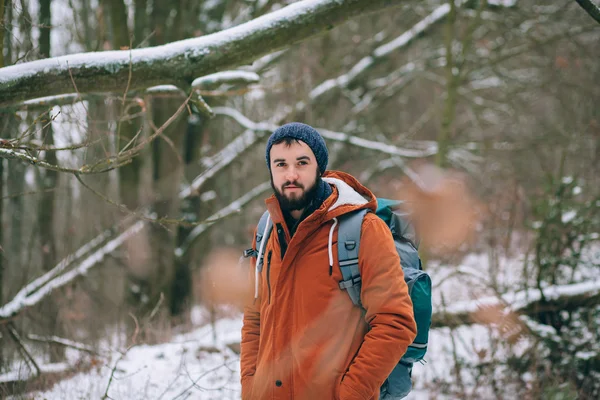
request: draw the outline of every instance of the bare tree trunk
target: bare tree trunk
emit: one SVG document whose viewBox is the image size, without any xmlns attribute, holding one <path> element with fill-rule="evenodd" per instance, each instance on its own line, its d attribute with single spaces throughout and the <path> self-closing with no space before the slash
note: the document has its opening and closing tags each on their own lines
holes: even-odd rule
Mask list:
<svg viewBox="0 0 600 400">
<path fill-rule="evenodd" d="M 118 50 L 119 49 L 130 48 L 130 36 L 127 21 L 127 8 L 123 0 L 103 0 L 104 6 L 108 9 L 110 16 L 110 22 L 113 48 Z"/>
<path fill-rule="evenodd" d="M 53 268 L 57 260 L 56 250 L 55 219 L 55 204 L 56 198 L 55 191 L 58 179 L 58 172 L 50 170 L 42 171 L 41 195 L 38 218 L 40 244 L 42 253 L 42 266 L 44 271 L 48 271 Z M 51 46 L 50 36 L 51 30 L 51 0 L 40 0 L 40 29 L 39 46 L 40 58 L 50 58 Z M 57 291 L 42 305 L 43 315 L 48 324 L 48 328 L 51 335 L 62 336 L 63 332 L 58 301 L 61 291 Z M 49 118 L 43 120 L 42 140 L 45 146 L 54 146 L 54 134 L 51 121 L 52 115 L 48 115 Z M 54 344 L 49 344 L 51 362 L 57 362 L 64 359 L 65 352 L 64 347 Z M 45 161 L 53 164 L 57 163 L 56 152 L 48 151 L 45 155 Z"/>
<path fill-rule="evenodd" d="M 436 165 L 442 168 L 446 167 L 448 163 L 447 157 L 449 150 L 456 112 L 458 73 L 455 66 L 453 54 L 453 45 L 455 37 L 456 18 L 457 14 L 456 5 L 454 0 L 449 0 L 450 8 L 446 25 L 445 40 L 445 47 L 446 53 L 445 57 L 446 63 L 445 69 L 446 75 L 446 95 L 440 131 L 438 137 L 438 151 L 436 155 Z"/>
<path fill-rule="evenodd" d="M 147 4 L 147 0 L 134 0 L 134 10 L 133 47 L 135 48 L 143 44 L 146 39 L 148 24 Z"/>
<path fill-rule="evenodd" d="M 83 29 L 83 36 L 84 44 L 86 51 L 92 51 L 96 48 L 93 45 L 93 38 L 94 34 L 92 30 L 92 27 L 90 23 L 90 7 L 89 0 L 81 0 L 81 10 L 80 17 L 82 21 Z"/>
<path fill-rule="evenodd" d="M 5 231 L 1 227 L 3 227 L 4 201 L 4 160 L 0 159 L 0 299 L 0 304 L 4 304 L 3 286 L 4 284 L 4 264 L 5 256 L 3 247 L 4 243 L 3 232 Z M 2 371 L 4 364 L 4 338 L 0 336 L 0 371 Z"/>
<path fill-rule="evenodd" d="M 172 295 L 170 307 L 171 316 L 181 317 L 184 322 L 187 317 L 187 312 L 191 306 L 192 284 L 191 252 L 188 252 L 181 257 L 174 258 L 174 268 L 175 274 L 173 282 Z M 184 159 L 185 165 L 190 165 L 198 160 L 206 128 L 206 124 L 203 116 L 195 115 L 188 119 L 184 150 L 185 148 Z M 183 201 L 181 209 L 183 215 L 193 217 L 187 217 L 185 221 L 194 222 L 200 221 L 199 217 L 200 201 L 199 196 L 192 196 Z M 181 246 L 192 230 L 192 227 L 182 225 L 178 227 L 176 243 L 177 247 Z"/>
<path fill-rule="evenodd" d="M 5 11 L 5 0 L 0 0 L 0 68 L 4 67 L 4 37 L 6 28 L 4 23 Z"/>
<path fill-rule="evenodd" d="M 50 58 L 50 43 L 51 21 L 51 0 L 40 0 L 40 16 L 39 20 L 40 24 L 39 50 L 40 54 L 40 58 Z"/>
<path fill-rule="evenodd" d="M 177 194 L 183 173 L 183 161 L 181 154 L 186 132 L 185 126 L 186 120 L 183 116 L 165 132 L 166 139 L 152 142 L 153 181 L 155 198 L 154 205 L 154 211 L 160 216 L 175 216 L 180 214 L 180 201 Z M 171 310 L 175 286 L 176 269 L 174 253 L 177 237 L 177 232 L 168 231 L 163 227 L 153 225 L 150 229 L 150 240 L 152 252 L 150 278 L 148 282 L 148 288 L 151 304 L 156 302 L 160 295 L 164 294 L 166 309 Z M 163 2 L 154 4 L 151 20 L 154 36 L 150 39 L 151 45 L 160 45 L 171 39 L 168 30 L 173 27 L 167 27 L 167 17 L 173 11 L 180 13 L 185 10 L 174 10 L 175 6 Z M 179 103 L 170 99 L 154 98 L 152 102 L 152 121 L 156 127 L 161 126 L 167 119 L 171 117 L 178 107 Z M 170 312 L 162 315 L 170 316 Z"/>
<path fill-rule="evenodd" d="M 10 63 L 11 55 L 11 46 L 10 35 L 5 36 L 5 32 L 12 26 L 11 0 L 0 0 L 0 68 Z M 4 282 L 6 264 L 4 228 L 4 209 L 5 199 L 4 160 L 0 160 L 0 304 L 4 304 Z M 3 371 L 6 363 L 5 358 L 5 350 L 6 344 L 4 336 L 0 336 L 0 371 Z M 10 132 L 10 122 L 13 118 L 7 118 L 2 125 L 0 125 L 1 132 Z M 6 59 L 3 54 L 5 48 L 7 51 Z"/>
</svg>

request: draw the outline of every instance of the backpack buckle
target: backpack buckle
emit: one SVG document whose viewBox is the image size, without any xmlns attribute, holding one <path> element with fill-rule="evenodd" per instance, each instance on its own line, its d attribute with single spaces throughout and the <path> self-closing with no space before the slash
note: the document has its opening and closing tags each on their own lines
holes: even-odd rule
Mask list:
<svg viewBox="0 0 600 400">
<path fill-rule="evenodd" d="M 251 248 L 249 249 L 244 250 L 243 255 L 244 258 L 255 257 L 258 255 L 258 252 L 255 250 Z"/>
<path fill-rule="evenodd" d="M 339 282 L 339 285 L 340 289 L 345 290 L 356 286 L 360 284 L 361 282 L 361 278 L 359 275 L 348 280 L 343 281 Z"/>
</svg>

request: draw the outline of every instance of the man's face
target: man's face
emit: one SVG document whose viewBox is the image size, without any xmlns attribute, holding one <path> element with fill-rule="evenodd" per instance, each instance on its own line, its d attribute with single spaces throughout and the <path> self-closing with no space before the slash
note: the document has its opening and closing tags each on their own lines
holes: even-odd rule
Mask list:
<svg viewBox="0 0 600 400">
<path fill-rule="evenodd" d="M 318 170 L 318 165 L 312 151 L 308 145 L 301 141 L 294 142 L 289 145 L 284 142 L 273 145 L 270 150 L 271 174 L 271 183 L 282 209 L 289 211 L 302 210 L 310 203 L 316 192 L 316 183 L 319 177 Z"/>
</svg>

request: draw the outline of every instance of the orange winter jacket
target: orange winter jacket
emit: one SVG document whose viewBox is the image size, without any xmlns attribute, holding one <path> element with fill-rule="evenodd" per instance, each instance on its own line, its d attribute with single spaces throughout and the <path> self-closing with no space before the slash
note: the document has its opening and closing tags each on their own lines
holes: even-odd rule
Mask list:
<svg viewBox="0 0 600 400">
<path fill-rule="evenodd" d="M 343 279 L 337 261 L 337 229 L 333 229 L 335 218 L 352 211 L 364 208 L 376 211 L 376 198 L 352 176 L 341 172 L 326 171 L 323 178 L 332 186 L 333 192 L 317 210 L 300 223 L 293 237 L 289 233 L 277 199 L 273 196 L 265 201 L 275 226 L 264 251 L 264 265 L 259 275 L 258 297 L 244 309 L 241 349 L 242 400 L 288 399 L 305 400 L 378 400 L 380 387 L 417 335 L 412 306 L 392 236 L 384 222 L 373 213 L 367 213 L 362 225 L 359 264 L 362 280 L 361 300 L 364 310 L 353 305 L 347 292 L 337 285 Z"/>
</svg>

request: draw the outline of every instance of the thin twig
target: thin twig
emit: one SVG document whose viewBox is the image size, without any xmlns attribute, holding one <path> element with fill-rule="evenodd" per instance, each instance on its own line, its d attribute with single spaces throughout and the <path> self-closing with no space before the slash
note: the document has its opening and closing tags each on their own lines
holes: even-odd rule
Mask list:
<svg viewBox="0 0 600 400">
<path fill-rule="evenodd" d="M 28 363 L 29 361 L 34 368 L 36 375 L 36 377 L 41 375 L 41 370 L 37 363 L 33 357 L 28 351 L 24 345 L 15 327 L 13 322 L 7 323 L 7 330 L 11 338 L 17 345 L 22 355 Z"/>
<path fill-rule="evenodd" d="M 190 386 L 189 386 L 173 398 L 172 400 L 175 400 L 184 395 L 191 389 L 195 387 L 197 388 L 204 389 L 197 385 L 197 382 L 201 379 L 209 374 L 227 366 L 227 364 L 230 364 L 237 361 L 233 360 L 232 361 L 226 362 L 221 365 L 218 366 L 206 371 L 199 376 L 194 380 L 192 382 Z"/>
<path fill-rule="evenodd" d="M 135 324 L 135 329 L 132 335 L 132 336 L 131 340 L 134 345 L 137 344 L 137 338 L 139 334 L 140 330 L 140 327 L 137 319 L 134 314 L 130 312 L 129 315 L 133 320 Z"/>
<path fill-rule="evenodd" d="M 102 355 L 91 347 L 81 343 L 74 342 L 70 340 L 62 338 L 56 337 L 46 337 L 33 334 L 28 334 L 26 339 L 37 342 L 56 344 L 67 347 L 101 357 Z"/>
<path fill-rule="evenodd" d="M 115 363 L 114 367 L 112 368 L 108 383 L 104 394 L 102 398 L 102 400 L 112 399 L 108 394 L 112 381 L 113 381 L 115 372 L 120 361 L 122 361 L 126 355 L 129 349 L 126 349 L 128 350 L 120 355 L 120 356 Z"/>
</svg>

